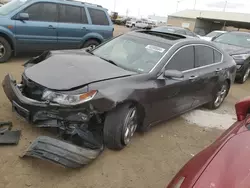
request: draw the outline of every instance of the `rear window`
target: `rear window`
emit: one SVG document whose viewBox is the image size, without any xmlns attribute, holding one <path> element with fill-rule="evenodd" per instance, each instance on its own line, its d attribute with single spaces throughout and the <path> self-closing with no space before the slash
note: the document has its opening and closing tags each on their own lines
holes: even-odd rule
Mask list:
<svg viewBox="0 0 250 188">
<path fill-rule="evenodd" d="M 222 54 L 216 50 L 214 50 L 214 63 L 216 63 L 221 62 L 222 58 Z"/>
<path fill-rule="evenodd" d="M 102 10 L 92 8 L 88 8 L 89 13 L 92 21 L 92 24 L 97 25 L 109 25 L 109 21 L 105 12 Z"/>
</svg>

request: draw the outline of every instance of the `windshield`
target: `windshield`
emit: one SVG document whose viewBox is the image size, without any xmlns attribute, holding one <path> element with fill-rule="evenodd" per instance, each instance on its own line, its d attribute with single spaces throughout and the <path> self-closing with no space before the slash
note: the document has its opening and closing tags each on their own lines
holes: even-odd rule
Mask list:
<svg viewBox="0 0 250 188">
<path fill-rule="evenodd" d="M 227 33 L 225 34 L 224 34 L 220 36 L 213 41 L 217 42 L 231 45 L 239 46 L 243 47 L 250 48 L 250 34 L 244 33 Z"/>
<path fill-rule="evenodd" d="M 223 33 L 214 31 L 212 32 L 211 32 L 205 36 L 208 37 L 212 37 L 210 38 L 215 37 L 221 35 Z"/>
<path fill-rule="evenodd" d="M 170 47 L 169 45 L 162 43 L 153 41 L 148 39 L 127 35 L 123 35 L 116 38 L 94 50 L 93 54 L 99 57 L 114 63 L 121 68 L 135 72 L 143 73 L 148 72 L 152 69 L 163 56 L 167 51 Z"/>
<path fill-rule="evenodd" d="M 24 4 L 28 1 L 26 0 L 13 0 L 4 5 L 0 7 L 0 15 L 7 15 Z"/>
</svg>

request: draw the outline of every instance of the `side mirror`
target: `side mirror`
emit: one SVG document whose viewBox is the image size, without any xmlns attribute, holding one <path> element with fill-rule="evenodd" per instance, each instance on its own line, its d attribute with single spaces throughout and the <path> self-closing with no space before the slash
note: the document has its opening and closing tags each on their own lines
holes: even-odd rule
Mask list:
<svg viewBox="0 0 250 188">
<path fill-rule="evenodd" d="M 29 20 L 29 14 L 27 13 L 20 13 L 17 17 L 18 20 Z"/>
<path fill-rule="evenodd" d="M 182 72 L 177 70 L 165 70 L 164 75 L 164 77 L 169 78 L 174 78 L 172 79 L 177 78 L 183 78 L 184 76 Z"/>
</svg>

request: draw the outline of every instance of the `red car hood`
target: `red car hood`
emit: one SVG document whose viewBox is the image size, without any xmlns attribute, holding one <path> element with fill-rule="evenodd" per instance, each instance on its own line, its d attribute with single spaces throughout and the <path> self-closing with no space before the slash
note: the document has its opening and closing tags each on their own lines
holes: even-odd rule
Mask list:
<svg viewBox="0 0 250 188">
<path fill-rule="evenodd" d="M 196 183 L 194 187 L 197 188 L 243 188 L 250 187 L 250 132 L 246 131 L 236 135 L 229 140 L 210 163 L 200 177 Z"/>
</svg>

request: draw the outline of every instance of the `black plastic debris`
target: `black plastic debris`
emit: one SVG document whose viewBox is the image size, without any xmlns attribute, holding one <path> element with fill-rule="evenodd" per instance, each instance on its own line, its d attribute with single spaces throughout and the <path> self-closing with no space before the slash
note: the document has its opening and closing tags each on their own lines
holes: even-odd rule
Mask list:
<svg viewBox="0 0 250 188">
<path fill-rule="evenodd" d="M 33 157 L 52 162 L 63 166 L 69 168 L 79 168 L 88 164 L 98 157 L 101 153 L 103 151 L 103 147 L 99 149 L 92 149 L 80 147 L 76 145 L 52 138 L 44 136 L 40 136 L 32 143 L 26 152 L 22 157 L 27 156 Z"/>
<path fill-rule="evenodd" d="M 12 122 L 0 122 L 0 145 L 17 145 L 20 139 L 21 131 L 17 130 L 18 131 L 11 131 L 12 127 Z"/>
</svg>

